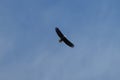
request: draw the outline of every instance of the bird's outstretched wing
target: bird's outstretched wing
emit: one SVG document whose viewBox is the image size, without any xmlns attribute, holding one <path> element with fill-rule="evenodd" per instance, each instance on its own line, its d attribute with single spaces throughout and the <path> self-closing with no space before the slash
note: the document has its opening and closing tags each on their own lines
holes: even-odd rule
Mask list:
<svg viewBox="0 0 120 80">
<path fill-rule="evenodd" d="M 61 38 L 65 37 L 64 36 L 60 30 L 58 30 L 60 29 L 56 27 L 55 30 L 59 37 Z"/>
<path fill-rule="evenodd" d="M 56 27 L 55 30 L 58 35 L 62 41 L 66 44 L 71 47 L 74 47 L 74 44 L 67 39 L 59 29 L 59 28 Z"/>
<path fill-rule="evenodd" d="M 74 47 L 74 44 L 71 42 L 65 37 L 64 36 L 63 40 L 65 43 L 66 44 L 71 47 Z"/>
</svg>

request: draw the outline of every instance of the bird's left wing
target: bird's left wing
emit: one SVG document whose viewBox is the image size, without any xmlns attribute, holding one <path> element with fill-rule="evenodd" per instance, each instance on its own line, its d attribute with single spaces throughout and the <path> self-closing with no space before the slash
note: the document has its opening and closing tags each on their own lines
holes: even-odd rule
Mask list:
<svg viewBox="0 0 120 80">
<path fill-rule="evenodd" d="M 64 36 L 60 30 L 58 30 L 60 29 L 56 27 L 55 30 L 59 37 L 61 38 L 65 37 Z"/>
</svg>

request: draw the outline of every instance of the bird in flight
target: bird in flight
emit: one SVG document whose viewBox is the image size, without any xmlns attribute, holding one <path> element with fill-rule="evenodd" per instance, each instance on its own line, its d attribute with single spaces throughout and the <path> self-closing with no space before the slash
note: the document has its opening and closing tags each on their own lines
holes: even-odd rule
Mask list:
<svg viewBox="0 0 120 80">
<path fill-rule="evenodd" d="M 65 37 L 58 27 L 56 27 L 55 30 L 60 39 L 59 42 L 63 42 L 70 47 L 72 47 L 73 49 L 74 45 L 74 44 Z"/>
</svg>

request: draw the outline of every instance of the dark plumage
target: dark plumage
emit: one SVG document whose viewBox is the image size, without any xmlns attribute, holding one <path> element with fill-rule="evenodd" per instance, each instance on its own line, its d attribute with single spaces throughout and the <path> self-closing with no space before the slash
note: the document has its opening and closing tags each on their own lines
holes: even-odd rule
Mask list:
<svg viewBox="0 0 120 80">
<path fill-rule="evenodd" d="M 62 41 L 66 44 L 71 47 L 74 47 L 74 44 L 67 39 L 62 33 L 59 29 L 59 28 L 56 27 L 55 30 L 57 34 L 60 38 L 59 42 L 63 42 Z"/>
</svg>

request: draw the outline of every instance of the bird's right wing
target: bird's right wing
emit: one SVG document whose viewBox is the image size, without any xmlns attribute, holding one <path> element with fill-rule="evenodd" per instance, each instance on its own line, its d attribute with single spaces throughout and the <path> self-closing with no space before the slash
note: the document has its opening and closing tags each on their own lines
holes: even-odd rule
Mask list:
<svg viewBox="0 0 120 80">
<path fill-rule="evenodd" d="M 74 44 L 71 42 L 65 37 L 64 36 L 63 40 L 65 43 L 66 44 L 71 47 L 74 47 Z"/>
</svg>

